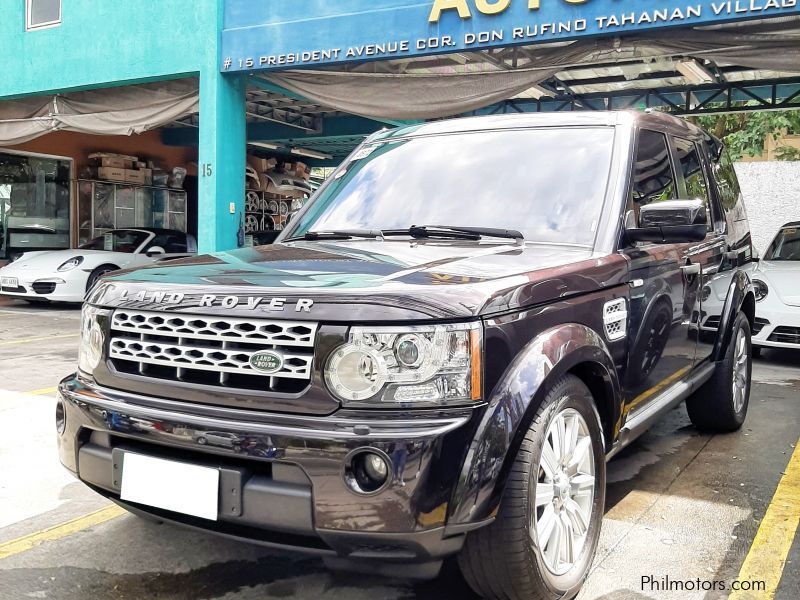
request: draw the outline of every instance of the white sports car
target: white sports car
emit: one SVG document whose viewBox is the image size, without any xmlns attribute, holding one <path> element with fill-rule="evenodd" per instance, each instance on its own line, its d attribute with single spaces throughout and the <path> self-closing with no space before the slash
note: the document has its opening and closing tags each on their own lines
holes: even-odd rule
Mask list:
<svg viewBox="0 0 800 600">
<path fill-rule="evenodd" d="M 112 271 L 145 265 L 161 260 L 185 257 L 197 253 L 196 241 L 193 237 L 179 231 L 160 229 L 137 228 L 112 230 L 76 249 L 25 253 L 19 259 L 0 269 L 0 295 L 19 298 L 32 302 L 82 302 L 86 293 L 100 277 Z"/>
<path fill-rule="evenodd" d="M 756 323 L 752 339 L 754 353 L 757 355 L 762 347 L 785 348 L 800 349 L 800 221 L 783 225 L 763 256 L 750 274 L 755 290 L 757 302 L 756 311 Z"/>
</svg>

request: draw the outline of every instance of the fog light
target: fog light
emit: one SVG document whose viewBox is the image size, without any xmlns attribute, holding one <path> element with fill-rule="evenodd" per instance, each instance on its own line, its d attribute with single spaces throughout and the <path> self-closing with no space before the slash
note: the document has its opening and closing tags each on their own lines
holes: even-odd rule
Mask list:
<svg viewBox="0 0 800 600">
<path fill-rule="evenodd" d="M 59 399 L 56 406 L 56 415 L 55 413 L 57 431 L 59 435 L 63 434 L 65 430 L 66 426 L 66 414 L 65 407 L 63 401 Z"/>
<path fill-rule="evenodd" d="M 344 477 L 349 488 L 353 491 L 360 494 L 371 494 L 376 493 L 386 486 L 389 480 L 390 470 L 390 459 L 383 453 L 372 449 L 367 450 L 358 450 L 352 453 L 346 462 Z"/>
</svg>

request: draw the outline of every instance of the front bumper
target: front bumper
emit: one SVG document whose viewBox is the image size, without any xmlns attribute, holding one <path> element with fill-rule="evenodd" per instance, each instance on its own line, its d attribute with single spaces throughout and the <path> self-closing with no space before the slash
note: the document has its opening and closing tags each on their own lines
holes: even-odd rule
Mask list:
<svg viewBox="0 0 800 600">
<path fill-rule="evenodd" d="M 291 416 L 197 405 L 108 390 L 75 375 L 60 382 L 59 401 L 63 403 L 67 423 L 59 439 L 60 462 L 96 491 L 130 508 L 185 525 L 268 545 L 316 553 L 334 560 L 360 562 L 380 571 L 382 564 L 431 563 L 460 550 L 466 533 L 489 522 L 447 523 L 447 511 L 482 407 L 430 413 L 340 412 L 328 417 Z M 210 521 L 120 501 L 120 474 L 124 452 L 128 451 L 220 469 L 219 520 Z M 344 481 L 345 458 L 355 449 L 376 448 L 391 458 L 391 483 L 374 495 L 355 494 Z"/>
<path fill-rule="evenodd" d="M 772 299 L 768 298 L 757 306 L 756 315 L 759 320 L 766 321 L 758 332 L 752 336 L 752 343 L 756 346 L 777 348 L 800 349 L 800 307 L 792 307 L 783 305 L 773 300 L 769 305 L 765 304 Z"/>
<path fill-rule="evenodd" d="M 0 288 L 0 295 L 10 297 L 33 300 L 56 302 L 66 302 L 71 303 L 82 302 L 85 295 L 88 275 L 82 271 L 77 270 L 61 273 L 32 272 L 21 270 L 17 271 L 9 270 L 15 264 L 13 263 L 4 269 L 2 275 L 17 278 L 19 286 L 15 288 L 7 287 Z"/>
</svg>

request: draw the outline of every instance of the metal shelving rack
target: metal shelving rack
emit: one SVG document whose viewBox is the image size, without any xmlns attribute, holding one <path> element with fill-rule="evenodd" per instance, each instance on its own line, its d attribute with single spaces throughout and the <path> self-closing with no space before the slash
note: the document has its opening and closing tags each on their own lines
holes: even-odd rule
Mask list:
<svg viewBox="0 0 800 600">
<path fill-rule="evenodd" d="M 85 179 L 77 179 L 76 188 L 79 244 L 82 244 L 112 229 L 134 227 L 148 227 L 174 229 L 186 233 L 186 210 L 187 194 L 185 190 L 167 187 Z"/>
</svg>

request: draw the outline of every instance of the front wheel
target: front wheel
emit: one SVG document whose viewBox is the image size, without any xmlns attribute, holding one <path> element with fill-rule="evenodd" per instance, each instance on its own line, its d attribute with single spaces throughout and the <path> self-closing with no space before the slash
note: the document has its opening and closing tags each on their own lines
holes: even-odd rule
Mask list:
<svg viewBox="0 0 800 600">
<path fill-rule="evenodd" d="M 111 265 L 103 265 L 98 267 L 91 272 L 87 280 L 86 288 L 86 292 L 89 292 L 94 286 L 97 281 L 104 276 L 109 273 L 118 270 L 118 267 Z"/>
<path fill-rule="evenodd" d="M 718 363 L 710 380 L 689 398 L 686 403 L 689 416 L 693 424 L 701 430 L 720 432 L 730 432 L 738 430 L 744 423 L 748 409 L 751 383 L 752 363 L 751 331 L 747 316 L 740 312 L 735 319 L 731 340 L 723 360 Z"/>
<path fill-rule="evenodd" d="M 459 556 L 459 565 L 469 585 L 483 597 L 519 600 L 569 598 L 577 594 L 587 575 L 597 547 L 605 499 L 605 454 L 601 424 L 591 393 L 582 381 L 573 375 L 561 378 L 547 395 L 527 431 L 511 468 L 496 519 L 491 525 L 470 533 Z"/>
</svg>

